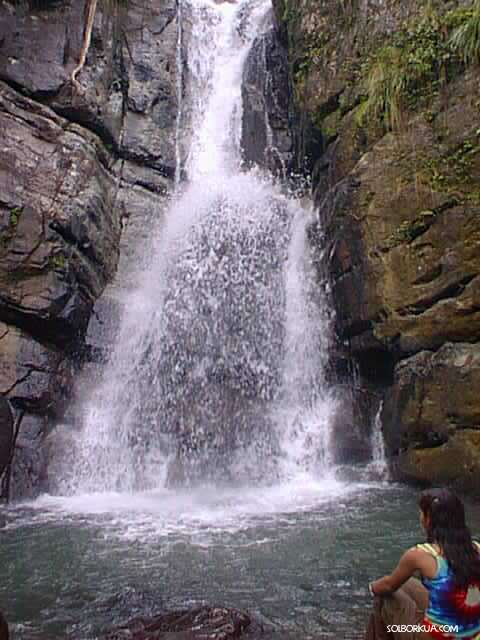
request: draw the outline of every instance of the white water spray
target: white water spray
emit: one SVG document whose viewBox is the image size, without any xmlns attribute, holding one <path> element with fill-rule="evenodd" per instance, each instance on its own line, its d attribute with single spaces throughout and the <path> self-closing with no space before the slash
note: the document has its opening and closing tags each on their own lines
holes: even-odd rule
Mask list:
<svg viewBox="0 0 480 640">
<path fill-rule="evenodd" d="M 146 490 L 169 484 L 195 484 L 205 481 L 236 483 L 284 481 L 305 473 L 325 478 L 331 466 L 330 426 L 335 405 L 323 377 L 330 329 L 329 315 L 310 260 L 306 232 L 312 213 L 281 194 L 267 179 L 241 172 L 242 68 L 253 42 L 266 26 L 270 7 L 269 0 L 245 0 L 217 5 L 213 0 L 184 0 L 181 9 L 182 24 L 190 25 L 178 38 L 177 72 L 183 74 L 182 47 L 188 52 L 186 74 L 177 87 L 179 96 L 178 137 L 189 112 L 192 141 L 186 164 L 187 188 L 175 198 L 154 243 L 154 257 L 148 270 L 141 275 L 138 289 L 128 300 L 116 346 L 104 373 L 103 381 L 86 406 L 83 428 L 77 433 L 71 449 L 73 459 L 65 459 L 57 482 L 61 493 Z M 190 105 L 182 105 L 182 82 L 189 82 Z M 177 140 L 177 162 L 181 154 Z"/>
<path fill-rule="evenodd" d="M 382 480 L 388 480 L 389 475 L 389 471 L 382 429 L 382 424 L 381 417 L 383 406 L 383 401 L 381 401 L 375 417 L 371 435 L 371 445 L 372 459 L 368 467 L 368 473 Z"/>
</svg>

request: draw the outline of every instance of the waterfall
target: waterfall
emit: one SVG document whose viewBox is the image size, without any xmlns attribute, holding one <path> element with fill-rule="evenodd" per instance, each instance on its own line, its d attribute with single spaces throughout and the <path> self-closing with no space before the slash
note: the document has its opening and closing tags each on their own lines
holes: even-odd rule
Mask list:
<svg viewBox="0 0 480 640">
<path fill-rule="evenodd" d="M 182 0 L 178 0 L 177 5 L 177 37 L 176 60 L 176 83 L 177 105 L 177 113 L 175 133 L 175 187 L 177 191 L 180 184 L 182 173 L 182 157 L 180 141 L 183 119 L 183 81 L 184 77 L 183 70 L 183 23 Z"/>
<path fill-rule="evenodd" d="M 368 467 L 369 475 L 376 477 L 382 480 L 388 480 L 389 472 L 384 440 L 382 430 L 382 424 L 381 417 L 383 406 L 383 401 L 380 401 L 378 409 L 376 413 L 372 430 L 371 435 L 370 443 L 372 455 L 372 459 Z"/>
<path fill-rule="evenodd" d="M 212 0 L 182 0 L 177 52 L 179 109 L 177 138 L 189 128 L 190 146 L 185 165 L 186 183 L 179 183 L 168 213 L 155 233 L 151 263 L 139 277 L 138 288 L 128 298 L 117 341 L 96 392 L 85 402 L 82 428 L 73 434 L 74 440 L 57 479 L 58 491 L 68 493 L 114 490 L 129 491 L 210 481 L 224 483 L 270 483 L 309 473 L 324 478 L 332 469 L 330 425 L 336 404 L 324 378 L 331 323 L 323 287 L 319 285 L 306 232 L 314 214 L 311 208 L 281 193 L 271 180 L 257 171 L 241 172 L 242 74 L 246 58 L 256 37 L 267 27 L 271 9 L 270 0 L 241 0 L 219 4 Z M 183 83 L 189 86 L 183 105 Z M 177 140 L 177 162 L 181 154 Z"/>
</svg>

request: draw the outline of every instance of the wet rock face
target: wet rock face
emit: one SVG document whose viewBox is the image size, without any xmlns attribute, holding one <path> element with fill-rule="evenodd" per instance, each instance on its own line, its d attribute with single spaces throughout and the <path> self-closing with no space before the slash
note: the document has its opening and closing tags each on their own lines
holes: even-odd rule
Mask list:
<svg viewBox="0 0 480 640">
<path fill-rule="evenodd" d="M 12 494 L 23 495 L 21 485 L 28 487 L 26 494 L 30 495 L 40 476 L 37 453 L 26 454 L 28 437 L 32 438 L 32 451 L 39 451 L 39 429 L 45 427 L 45 418 L 60 415 L 72 378 L 72 363 L 70 353 L 76 349 L 86 329 L 94 302 L 114 274 L 118 258 L 121 209 L 115 206 L 118 189 L 118 177 L 100 139 L 89 131 L 58 116 L 50 109 L 21 95 L 1 82 L 0 87 L 0 126 L 5 163 L 0 166 L 0 188 L 2 195 L 0 206 L 0 321 L 0 391 L 8 396 L 19 417 L 17 447 L 11 469 L 13 476 L 7 483 Z M 36 429 L 25 425 L 38 417 Z"/>
<path fill-rule="evenodd" d="M 0 126 L 3 133 L 3 156 L 5 161 L 0 169 L 1 208 L 0 283 L 0 314 L 7 320 L 13 319 L 31 332 L 58 343 L 68 341 L 85 331 L 93 303 L 114 273 L 117 261 L 120 230 L 120 211 L 115 206 L 118 184 L 110 158 L 95 135 L 59 117 L 49 109 L 18 94 L 3 83 L 0 87 Z"/>
<path fill-rule="evenodd" d="M 280 36 L 288 41 L 291 78 L 295 90 L 299 141 L 314 134 L 323 140 L 313 161 L 313 188 L 321 229 L 326 233 L 339 340 L 355 363 L 361 382 L 361 392 L 371 390 L 384 395 L 383 428 L 391 455 L 403 477 L 428 482 L 449 482 L 468 489 L 479 485 L 480 469 L 472 461 L 480 419 L 480 380 L 477 375 L 476 353 L 480 332 L 480 222 L 478 192 L 480 157 L 478 131 L 478 68 L 457 68 L 449 75 L 447 87 L 439 93 L 420 87 L 416 105 L 404 114 L 401 128 L 388 129 L 372 116 L 363 120 L 359 104 L 365 99 L 367 62 L 407 24 L 418 24 L 421 8 L 414 2 L 378 1 L 340 4 L 327 0 L 274 1 Z M 453 451 L 457 462 L 444 463 Z M 451 2 L 450 10 L 463 3 Z"/>
<path fill-rule="evenodd" d="M 0 397 L 0 476 L 4 472 L 10 461 L 14 437 L 14 425 L 12 412 L 9 404 L 4 397 Z"/>
<path fill-rule="evenodd" d="M 480 384 L 480 348 L 479 344 L 446 343 L 436 352 L 424 351 L 400 362 L 396 367 L 394 383 L 387 393 L 383 411 L 386 443 L 391 453 L 398 457 L 396 470 L 399 477 L 441 484 L 450 483 L 461 489 L 478 491 L 480 487 L 480 406 L 478 402 L 478 391 Z"/>
<path fill-rule="evenodd" d="M 253 165 L 263 167 L 275 175 L 286 179 L 293 167 L 294 158 L 292 132 L 289 120 L 290 88 L 286 50 L 279 38 L 276 30 L 272 29 L 256 40 L 248 56 L 245 67 L 242 87 L 243 107 L 242 142 L 243 155 L 247 166 Z"/>
<path fill-rule="evenodd" d="M 4 472 L 3 487 L 13 497 L 33 496 L 42 486 L 46 463 L 43 442 L 52 424 L 62 416 L 78 363 L 78 354 L 85 351 L 84 338 L 95 302 L 108 287 L 97 312 L 97 324 L 103 327 L 103 315 L 118 314 L 118 292 L 132 285 L 132 263 L 139 261 L 131 246 L 151 234 L 151 226 L 163 209 L 175 170 L 175 127 L 177 107 L 175 49 L 177 25 L 175 0 L 163 0 L 148 6 L 133 3 L 101 13 L 103 4 L 99 3 L 85 66 L 78 75 L 79 90 L 71 84 L 70 77 L 79 60 L 86 17 L 86 1 L 19 3 L 0 1 L 0 141 L 2 149 L 0 173 L 0 392 L 9 399 L 17 427 L 12 465 Z M 105 336 L 94 328 L 91 332 L 95 347 L 101 347 Z"/>
</svg>

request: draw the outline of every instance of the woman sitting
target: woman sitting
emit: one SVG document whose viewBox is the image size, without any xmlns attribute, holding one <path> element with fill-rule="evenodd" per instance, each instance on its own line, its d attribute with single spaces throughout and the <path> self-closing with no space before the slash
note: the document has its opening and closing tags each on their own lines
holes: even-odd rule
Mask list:
<svg viewBox="0 0 480 640">
<path fill-rule="evenodd" d="M 444 488 L 422 492 L 419 502 L 421 524 L 427 536 L 427 543 L 417 545 L 404 553 L 395 569 L 391 574 L 369 584 L 370 591 L 375 597 L 374 611 L 370 618 L 365 640 L 382 640 L 390 638 L 400 638 L 410 640 L 441 638 L 445 639 L 480 640 L 480 544 L 472 540 L 470 532 L 466 525 L 463 504 L 457 496 Z M 415 574 L 420 576 L 421 582 L 413 578 Z"/>
</svg>

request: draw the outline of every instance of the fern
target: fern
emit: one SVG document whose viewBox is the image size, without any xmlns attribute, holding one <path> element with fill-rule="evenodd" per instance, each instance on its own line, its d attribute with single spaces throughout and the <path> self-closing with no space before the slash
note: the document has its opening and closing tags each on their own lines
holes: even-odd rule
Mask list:
<svg viewBox="0 0 480 640">
<path fill-rule="evenodd" d="M 451 36 L 450 41 L 452 48 L 462 56 L 465 63 L 467 65 L 480 63 L 480 0 L 475 0 L 472 9 L 471 14 L 465 21 L 465 22 L 456 28 Z"/>
<path fill-rule="evenodd" d="M 404 96 L 408 83 L 403 64 L 401 51 L 395 47 L 391 46 L 382 49 L 368 75 L 366 89 L 368 98 L 362 105 L 358 115 L 361 120 L 368 114 L 383 121 L 387 128 L 393 128 L 400 125 L 403 108 Z"/>
<path fill-rule="evenodd" d="M 362 124 L 366 116 L 370 116 L 381 122 L 387 130 L 399 128 L 402 123 L 403 115 L 409 110 L 413 110 L 420 104 L 431 97 L 447 80 L 447 70 L 453 69 L 459 60 L 449 41 L 447 27 L 444 17 L 438 13 L 433 2 L 428 2 L 418 19 L 406 24 L 392 36 L 390 44 L 383 47 L 378 51 L 367 68 L 365 83 L 365 98 L 357 113 L 357 121 Z"/>
</svg>

